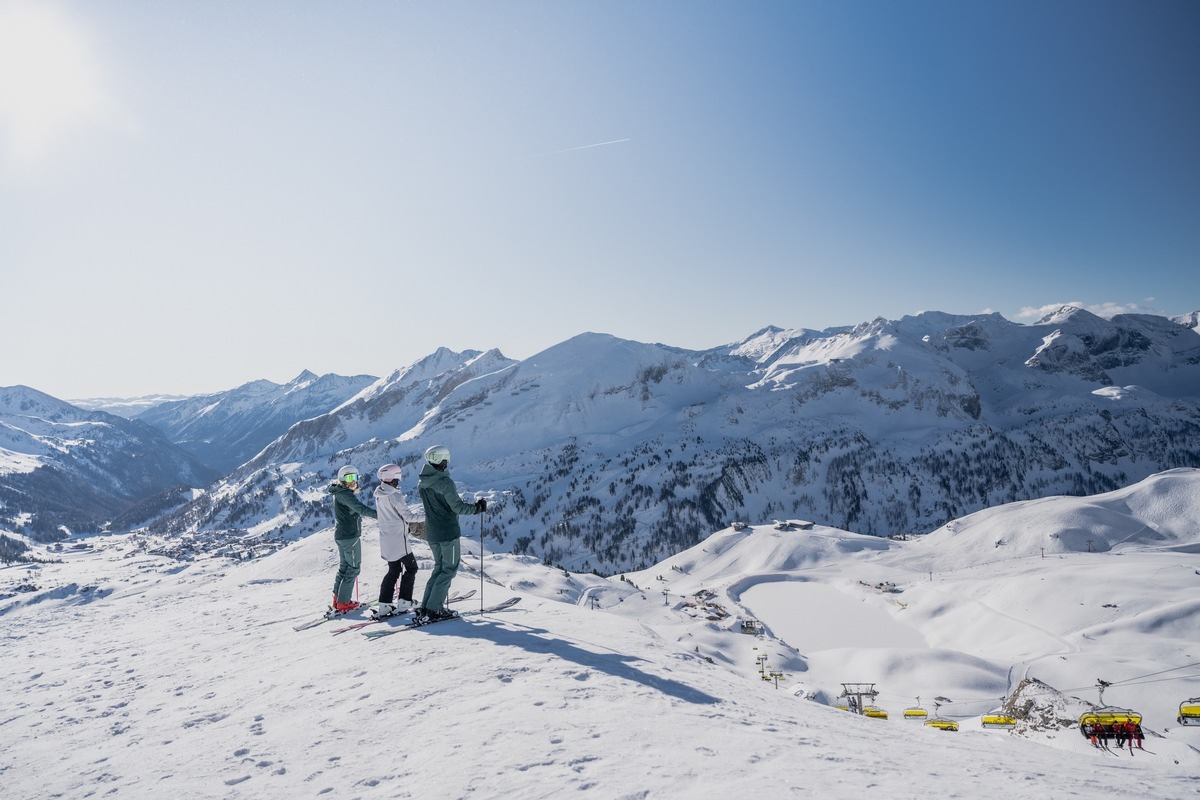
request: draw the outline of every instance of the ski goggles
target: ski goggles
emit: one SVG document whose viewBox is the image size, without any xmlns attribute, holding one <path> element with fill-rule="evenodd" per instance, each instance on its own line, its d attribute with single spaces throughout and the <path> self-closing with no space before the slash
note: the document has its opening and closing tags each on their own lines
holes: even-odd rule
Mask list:
<svg viewBox="0 0 1200 800">
<path fill-rule="evenodd" d="M 347 483 L 354 483 L 358 481 L 359 476 L 355 473 L 348 473 L 341 478 L 342 482 Z"/>
</svg>

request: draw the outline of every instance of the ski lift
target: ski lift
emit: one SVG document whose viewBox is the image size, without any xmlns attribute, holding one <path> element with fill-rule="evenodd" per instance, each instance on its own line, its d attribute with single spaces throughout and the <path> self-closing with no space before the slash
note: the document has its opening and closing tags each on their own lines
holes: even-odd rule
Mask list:
<svg viewBox="0 0 1200 800">
<path fill-rule="evenodd" d="M 1098 726 L 1110 728 L 1114 725 L 1132 722 L 1136 725 L 1141 725 L 1143 715 L 1130 709 L 1103 705 L 1103 690 L 1112 684 L 1098 678 L 1097 686 L 1100 706 L 1081 715 L 1079 719 L 1080 732 L 1084 737 L 1089 737 L 1088 729 Z"/>
<path fill-rule="evenodd" d="M 905 709 L 903 713 L 903 719 L 909 721 L 924 722 L 928 717 L 928 712 L 924 708 L 920 706 L 920 697 L 916 696 L 917 705 Z"/>
<path fill-rule="evenodd" d="M 867 700 L 874 700 L 878 693 L 873 683 L 843 683 L 843 692 L 838 696 L 847 698 L 847 703 L 835 705 L 836 708 L 876 719 L 888 719 L 888 714 L 885 710 L 876 706 L 867 704 Z"/>
<path fill-rule="evenodd" d="M 1177 722 L 1182 725 L 1200 725 L 1200 697 L 1194 697 L 1184 701 L 1180 704 Z"/>
<path fill-rule="evenodd" d="M 925 721 L 924 726 L 933 728 L 944 731 L 957 732 L 959 729 L 959 724 L 955 721 L 940 717 L 940 710 L 941 702 L 935 701 L 935 716 Z M 939 701 L 951 702 L 945 698 L 938 698 Z"/>
</svg>

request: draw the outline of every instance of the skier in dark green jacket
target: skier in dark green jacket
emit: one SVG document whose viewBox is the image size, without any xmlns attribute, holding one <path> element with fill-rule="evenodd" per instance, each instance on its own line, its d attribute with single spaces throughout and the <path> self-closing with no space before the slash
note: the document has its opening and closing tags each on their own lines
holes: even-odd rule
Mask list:
<svg viewBox="0 0 1200 800">
<path fill-rule="evenodd" d="M 421 606 L 416 612 L 416 616 L 436 620 L 457 616 L 456 612 L 450 611 L 444 605 L 452 581 L 457 571 L 461 555 L 460 542 L 461 531 L 458 516 L 480 514 L 486 512 L 486 501 L 480 498 L 473 505 L 462 500 L 448 471 L 450 453 L 448 448 L 439 445 L 428 448 L 425 454 L 425 463 L 419 475 L 418 490 L 424 509 L 426 521 L 426 538 L 434 558 L 434 566 L 426 585 Z"/>
<path fill-rule="evenodd" d="M 377 518 L 377 513 L 358 499 L 354 492 L 359 488 L 358 469 L 347 464 L 339 469 L 337 482 L 328 488 L 332 496 L 335 521 L 335 540 L 339 554 L 339 566 L 333 589 L 333 610 L 342 613 L 356 609 L 359 604 L 351 599 L 356 579 L 361 569 L 361 539 L 362 517 Z"/>
</svg>

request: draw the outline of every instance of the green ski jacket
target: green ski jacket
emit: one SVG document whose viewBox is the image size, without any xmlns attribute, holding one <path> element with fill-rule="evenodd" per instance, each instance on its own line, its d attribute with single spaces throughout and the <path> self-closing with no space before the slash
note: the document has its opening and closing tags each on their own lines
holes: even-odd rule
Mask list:
<svg viewBox="0 0 1200 800">
<path fill-rule="evenodd" d="M 418 483 L 418 491 L 424 507 L 426 522 L 426 537 L 428 542 L 449 542 L 462 536 L 458 516 L 479 514 L 474 505 L 463 501 L 457 492 L 454 482 L 448 473 L 441 471 L 426 462 L 420 473 Z"/>
<path fill-rule="evenodd" d="M 328 487 L 333 499 L 335 523 L 335 540 L 353 539 L 361 536 L 362 517 L 378 518 L 376 511 L 360 501 L 352 490 L 340 484 L 335 484 Z"/>
</svg>

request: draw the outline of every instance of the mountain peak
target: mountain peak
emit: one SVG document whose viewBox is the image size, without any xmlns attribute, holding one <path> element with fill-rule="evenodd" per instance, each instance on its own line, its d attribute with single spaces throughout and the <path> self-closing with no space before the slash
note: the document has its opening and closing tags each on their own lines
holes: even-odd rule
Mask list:
<svg viewBox="0 0 1200 800">
<path fill-rule="evenodd" d="M 1193 311 L 1188 314 L 1177 316 L 1170 319 L 1176 323 L 1200 333 L 1200 310 Z"/>
<path fill-rule="evenodd" d="M 24 385 L 16 385 L 9 387 L 0 387 L 0 414 L 10 414 L 22 416 L 38 416 L 56 420 L 66 417 L 87 417 L 88 413 L 64 401 L 40 391 Z"/>
<path fill-rule="evenodd" d="M 1084 321 L 1101 320 L 1102 318 L 1080 307 L 1069 305 L 1063 305 L 1058 309 L 1044 316 L 1035 323 L 1039 325 L 1048 324 L 1061 324 L 1071 321 L 1079 322 Z"/>
<path fill-rule="evenodd" d="M 286 384 L 290 386 L 304 383 L 308 383 L 318 379 L 319 376 L 309 370 L 303 369 L 301 373 Z"/>
</svg>

